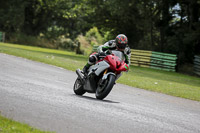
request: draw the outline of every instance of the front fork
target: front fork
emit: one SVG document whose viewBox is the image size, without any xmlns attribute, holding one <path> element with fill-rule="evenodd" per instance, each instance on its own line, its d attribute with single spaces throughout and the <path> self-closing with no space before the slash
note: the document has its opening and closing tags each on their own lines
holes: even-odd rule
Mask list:
<svg viewBox="0 0 200 133">
<path fill-rule="evenodd" d="M 119 78 L 122 74 L 123 73 L 117 74 L 117 72 L 116 72 L 112 74 L 116 76 L 116 80 L 119 79 Z M 103 77 L 106 73 L 107 75 L 108 70 L 107 68 L 104 72 Z M 102 80 L 103 81 L 106 79 Z"/>
<path fill-rule="evenodd" d="M 103 78 L 102 79 L 99 84 L 101 86 L 105 85 L 104 84 L 105 78 Z M 107 74 L 108 70 L 107 68 L 104 72 L 103 77 L 104 77 L 105 74 Z"/>
<path fill-rule="evenodd" d="M 101 82 L 99 84 L 100 86 L 104 85 L 104 81 L 109 77 L 107 76 L 111 74 L 115 76 L 116 76 L 116 74 L 112 72 L 108 72 L 108 70 L 107 68 L 104 72 Z"/>
<path fill-rule="evenodd" d="M 105 70 L 103 75 L 105 75 L 107 73 L 108 69 Z"/>
<path fill-rule="evenodd" d="M 85 83 L 84 76 L 81 72 L 81 71 L 82 70 L 78 69 L 77 68 L 76 73 L 78 76 L 82 84 L 84 84 Z"/>
</svg>

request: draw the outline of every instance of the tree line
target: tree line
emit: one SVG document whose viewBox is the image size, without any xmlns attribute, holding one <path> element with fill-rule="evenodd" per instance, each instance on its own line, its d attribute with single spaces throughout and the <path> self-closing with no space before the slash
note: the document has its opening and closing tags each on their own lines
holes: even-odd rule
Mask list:
<svg viewBox="0 0 200 133">
<path fill-rule="evenodd" d="M 106 35 L 107 40 L 115 38 L 116 35 L 122 33 L 128 37 L 130 47 L 136 49 L 149 50 L 177 54 L 179 59 L 177 64 L 192 63 L 193 61 L 194 55 L 200 55 L 200 0 L 122 0 L 49 0 L 8 0 L 4 1 L 0 1 L 0 31 L 5 31 L 8 35 L 12 33 L 20 33 L 30 36 L 38 36 L 42 34 L 49 39 L 55 39 L 63 34 L 74 41 L 78 35 L 82 34 L 84 35 L 87 31 L 93 27 L 97 27 L 102 36 Z"/>
</svg>

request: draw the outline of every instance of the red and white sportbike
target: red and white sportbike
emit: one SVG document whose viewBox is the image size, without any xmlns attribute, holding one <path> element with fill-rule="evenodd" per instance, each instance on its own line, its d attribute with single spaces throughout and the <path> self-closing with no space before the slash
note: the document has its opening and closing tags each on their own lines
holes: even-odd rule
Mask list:
<svg viewBox="0 0 200 133">
<path fill-rule="evenodd" d="M 128 66 L 125 62 L 125 58 L 123 53 L 119 51 L 112 51 L 111 54 L 103 56 L 97 63 L 89 68 L 87 74 L 83 74 L 81 70 L 79 69 L 76 70 L 78 77 L 75 82 L 74 87 L 74 93 L 78 95 L 82 95 L 87 92 L 90 93 L 95 93 L 97 99 L 103 99 L 109 94 L 113 87 L 115 83 L 115 82 L 120 76 L 122 71 L 127 71 L 129 67 Z"/>
</svg>

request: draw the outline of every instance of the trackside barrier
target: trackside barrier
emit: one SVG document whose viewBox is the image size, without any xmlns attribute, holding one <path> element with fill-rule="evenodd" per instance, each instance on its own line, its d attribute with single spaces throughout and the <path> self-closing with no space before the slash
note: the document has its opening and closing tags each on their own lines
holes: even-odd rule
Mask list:
<svg viewBox="0 0 200 133">
<path fill-rule="evenodd" d="M 173 54 L 169 54 L 165 53 L 151 51 L 141 50 L 137 50 L 131 49 L 131 64 L 135 66 L 147 67 L 161 70 L 170 71 L 175 71 L 176 69 L 176 64 L 177 56 Z"/>
<path fill-rule="evenodd" d="M 197 56 L 196 54 L 194 61 L 194 73 L 200 76 L 200 56 Z"/>
<path fill-rule="evenodd" d="M 168 71 L 176 71 L 176 65 L 177 55 L 165 53 L 151 51 L 141 50 L 131 49 L 131 65 L 135 66 L 146 67 L 156 69 Z M 93 51 L 97 51 L 98 46 L 94 46 L 93 49 Z M 200 62 L 199 60 L 199 64 L 200 66 Z"/>
<path fill-rule="evenodd" d="M 152 51 L 148 51 L 140 50 L 131 49 L 131 65 L 145 67 L 150 67 L 151 61 Z"/>
<path fill-rule="evenodd" d="M 5 33 L 1 32 L 0 33 L 0 42 L 4 42 L 5 40 Z"/>
<path fill-rule="evenodd" d="M 3 40 L 3 34 L 4 33 L 0 32 L 0 42 L 4 41 Z"/>
</svg>

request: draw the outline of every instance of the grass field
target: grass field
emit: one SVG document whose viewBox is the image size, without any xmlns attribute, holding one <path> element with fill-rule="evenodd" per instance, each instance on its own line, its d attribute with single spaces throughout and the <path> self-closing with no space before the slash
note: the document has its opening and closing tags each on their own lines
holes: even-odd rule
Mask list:
<svg viewBox="0 0 200 133">
<path fill-rule="evenodd" d="M 22 124 L 18 122 L 8 119 L 4 117 L 0 116 L 0 133 L 49 133 L 51 132 L 47 132 L 41 131 L 37 129 L 33 128 L 26 124 Z"/>
<path fill-rule="evenodd" d="M 181 74 L 173 72 L 169 72 L 158 70 L 150 69 L 148 68 L 134 67 L 132 65 L 128 73 L 124 73 L 123 76 L 116 82 L 120 83 L 139 88 L 158 92 L 163 93 L 170 95 L 189 99 L 193 100 L 200 101 L 200 78 Z M 74 71 L 78 68 L 82 68 L 86 63 L 88 59 L 88 57 L 80 55 L 76 55 L 74 52 L 64 51 L 35 47 L 19 45 L 8 44 L 6 43 L 0 43 L 0 52 L 22 57 L 32 60 L 42 62 L 53 65 L 57 66 L 70 70 Z"/>
</svg>

